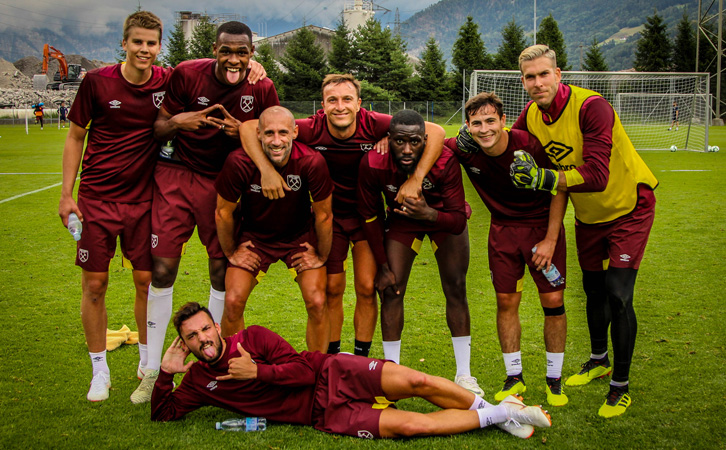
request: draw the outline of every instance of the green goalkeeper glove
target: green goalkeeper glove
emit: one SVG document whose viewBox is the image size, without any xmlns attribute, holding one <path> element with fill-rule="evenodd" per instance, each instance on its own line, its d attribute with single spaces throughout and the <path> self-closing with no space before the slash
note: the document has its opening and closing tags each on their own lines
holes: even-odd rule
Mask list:
<svg viewBox="0 0 726 450">
<path fill-rule="evenodd" d="M 475 153 L 480 151 L 480 147 L 474 139 L 469 131 L 468 127 L 465 123 L 459 130 L 456 140 L 457 146 L 460 151 L 467 153 Z"/>
<path fill-rule="evenodd" d="M 529 153 L 521 150 L 514 151 L 514 160 L 510 166 L 510 174 L 513 184 L 518 188 L 526 189 L 543 190 L 556 195 L 559 176 L 558 172 L 548 169 L 539 168 L 534 159 Z"/>
</svg>

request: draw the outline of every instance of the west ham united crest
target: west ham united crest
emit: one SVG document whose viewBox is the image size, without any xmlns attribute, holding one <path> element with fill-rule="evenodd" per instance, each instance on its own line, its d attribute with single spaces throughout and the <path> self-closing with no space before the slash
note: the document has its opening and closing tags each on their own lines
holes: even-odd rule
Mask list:
<svg viewBox="0 0 726 450">
<path fill-rule="evenodd" d="M 158 244 L 158 236 L 154 234 L 151 234 L 151 246 L 152 248 L 156 248 Z"/>
<path fill-rule="evenodd" d="M 254 97 L 249 95 L 242 95 L 241 98 L 240 102 L 240 106 L 243 112 L 247 113 L 253 110 Z"/>
<path fill-rule="evenodd" d="M 301 180 L 299 175 L 287 175 L 286 181 L 289 187 L 294 191 L 298 191 L 301 187 Z"/>
<path fill-rule="evenodd" d="M 152 97 L 153 101 L 154 104 L 157 109 L 160 109 L 162 103 L 165 96 L 165 91 L 161 91 L 159 92 L 153 93 Z"/>
<path fill-rule="evenodd" d="M 373 144 L 369 143 L 362 143 L 361 142 L 360 147 L 363 152 L 368 152 L 373 149 Z"/>
<path fill-rule="evenodd" d="M 78 252 L 79 260 L 84 263 L 88 261 L 89 254 L 88 250 L 83 249 L 79 249 L 79 254 Z"/>
</svg>

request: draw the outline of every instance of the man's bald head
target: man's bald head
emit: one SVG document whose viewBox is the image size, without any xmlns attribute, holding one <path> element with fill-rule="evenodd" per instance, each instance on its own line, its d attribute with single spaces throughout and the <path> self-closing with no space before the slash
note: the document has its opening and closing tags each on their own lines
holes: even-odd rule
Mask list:
<svg viewBox="0 0 726 450">
<path fill-rule="evenodd" d="M 268 159 L 277 167 L 284 167 L 288 162 L 293 145 L 293 141 L 297 136 L 298 129 L 293 114 L 286 108 L 279 106 L 273 106 L 263 111 L 259 118 L 258 127 L 258 138 Z"/>
</svg>

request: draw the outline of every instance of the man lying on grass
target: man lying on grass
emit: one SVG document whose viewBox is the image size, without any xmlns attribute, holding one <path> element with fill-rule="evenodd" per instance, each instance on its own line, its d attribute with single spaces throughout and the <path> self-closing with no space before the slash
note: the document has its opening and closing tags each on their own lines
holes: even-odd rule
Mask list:
<svg viewBox="0 0 726 450">
<path fill-rule="evenodd" d="M 317 352 L 296 352 L 290 344 L 274 332 L 259 326 L 251 326 L 230 337 L 221 338 L 219 325 L 214 323 L 208 310 L 194 301 L 183 306 L 174 316 L 174 323 L 179 335 L 165 353 L 151 399 L 151 419 L 157 421 L 175 420 L 202 406 L 212 405 L 250 416 L 262 416 L 273 421 L 312 426 L 321 431 L 368 438 L 390 438 L 426 435 L 446 435 L 465 432 L 494 424 L 518 437 L 527 438 L 533 434 L 533 426 L 551 427 L 551 417 L 538 406 L 525 406 L 518 398 L 511 396 L 495 406 L 447 379 L 425 374 L 389 361 L 345 354 L 328 355 Z M 419 396 L 443 409 L 436 412 L 425 414 L 388 408 L 395 400 Z M 173 374 L 187 372 L 178 388 L 173 389 Z M 199 361 L 185 362 L 191 352 Z"/>
</svg>

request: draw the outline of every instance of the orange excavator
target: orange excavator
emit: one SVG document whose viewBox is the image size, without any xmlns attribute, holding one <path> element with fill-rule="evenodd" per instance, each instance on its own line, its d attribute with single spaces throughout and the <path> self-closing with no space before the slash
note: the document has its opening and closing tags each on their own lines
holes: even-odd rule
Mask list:
<svg viewBox="0 0 726 450">
<path fill-rule="evenodd" d="M 82 68 L 80 64 L 68 64 L 64 54 L 60 51 L 46 43 L 43 52 L 42 70 L 41 74 L 35 75 L 33 79 L 34 89 L 39 90 L 47 89 L 54 90 L 77 89 L 86 73 L 85 69 Z M 59 70 L 55 74 L 52 82 L 48 80 L 47 71 L 50 58 L 58 60 L 59 64 Z"/>
</svg>

